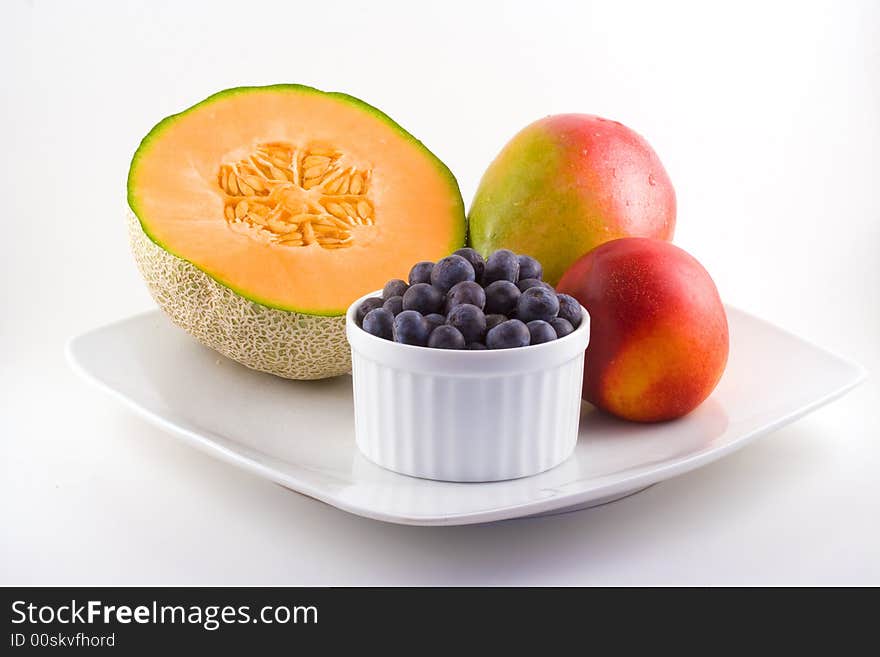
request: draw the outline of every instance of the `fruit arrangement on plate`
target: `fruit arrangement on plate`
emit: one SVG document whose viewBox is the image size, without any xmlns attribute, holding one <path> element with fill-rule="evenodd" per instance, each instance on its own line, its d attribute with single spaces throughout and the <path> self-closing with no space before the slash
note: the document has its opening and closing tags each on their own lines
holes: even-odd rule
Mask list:
<svg viewBox="0 0 880 657">
<path fill-rule="evenodd" d="M 160 308 L 197 340 L 248 367 L 291 379 L 321 379 L 351 372 L 353 350 L 357 443 L 370 458 L 391 469 L 434 478 L 485 480 L 532 474 L 562 461 L 573 446 L 581 397 L 616 417 L 639 422 L 667 421 L 688 413 L 709 396 L 724 371 L 728 350 L 727 319 L 714 282 L 696 259 L 671 243 L 676 221 L 676 195 L 660 159 L 643 138 L 620 123 L 586 114 L 553 115 L 535 122 L 514 136 L 485 171 L 467 216 L 455 176 L 424 145 L 381 111 L 351 96 L 288 84 L 228 89 L 158 123 L 142 141 L 133 158 L 128 180 L 129 230 L 135 260 Z M 488 388 L 504 376 L 527 387 L 544 410 L 538 413 L 524 397 L 508 411 L 547 423 L 553 413 L 566 415 L 555 432 L 565 437 L 552 451 L 501 469 L 491 465 L 507 458 L 503 444 L 483 444 L 483 468 L 453 467 L 463 461 L 456 422 L 428 437 L 397 437 L 397 445 L 371 444 L 365 426 L 381 424 L 383 398 L 364 394 L 364 386 L 383 387 L 361 376 L 378 357 L 397 364 L 375 377 L 405 377 L 387 387 L 391 395 L 416 385 L 407 362 L 431 390 L 454 384 L 497 406 L 510 403 L 512 392 L 496 399 Z M 446 444 L 460 445 L 439 471 L 418 445 L 430 445 L 436 457 Z M 402 413 L 475 413 L 474 409 L 420 407 L 414 400 Z M 411 461 L 390 463 L 386 453 L 407 440 Z M 567 399 L 562 412 L 552 395 Z"/>
</svg>

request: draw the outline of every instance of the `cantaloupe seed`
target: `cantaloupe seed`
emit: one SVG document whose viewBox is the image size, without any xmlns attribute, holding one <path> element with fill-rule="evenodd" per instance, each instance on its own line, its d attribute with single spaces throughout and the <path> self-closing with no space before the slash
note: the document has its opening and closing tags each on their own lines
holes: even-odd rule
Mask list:
<svg viewBox="0 0 880 657">
<path fill-rule="evenodd" d="M 169 253 L 154 243 L 143 231 L 137 218 L 129 212 L 128 221 L 131 246 L 138 267 L 155 301 L 177 325 L 184 329 L 205 345 L 250 368 L 293 379 L 320 379 L 347 373 L 350 369 L 350 352 L 345 335 L 345 316 L 325 317 L 269 308 L 244 298 L 222 285 L 190 263 Z"/>
<path fill-rule="evenodd" d="M 374 225 L 374 211 L 369 195 L 370 166 L 342 166 L 343 153 L 327 146 L 315 146 L 299 149 L 285 142 L 259 144 L 249 156 L 236 162 L 221 163 L 218 173 L 218 184 L 224 193 L 224 216 L 232 228 L 258 239 L 289 247 L 317 245 L 329 249 L 348 248 L 354 243 L 353 227 Z"/>
</svg>

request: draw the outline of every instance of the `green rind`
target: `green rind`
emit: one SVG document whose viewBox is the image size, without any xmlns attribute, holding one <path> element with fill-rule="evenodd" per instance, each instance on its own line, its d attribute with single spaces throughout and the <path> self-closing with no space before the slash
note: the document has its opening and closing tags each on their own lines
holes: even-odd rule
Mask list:
<svg viewBox="0 0 880 657">
<path fill-rule="evenodd" d="M 463 200 L 457 180 L 449 168 L 419 140 L 379 109 L 353 96 L 340 92 L 325 92 L 306 85 L 288 83 L 262 86 L 246 86 L 230 88 L 213 94 L 202 101 L 178 113 L 168 116 L 155 125 L 143 139 L 133 155 L 127 180 L 127 200 L 130 208 L 139 222 L 145 235 L 159 247 L 178 258 L 185 260 L 214 280 L 246 299 L 269 308 L 318 316 L 336 317 L 345 314 L 346 307 L 331 312 L 283 306 L 266 299 L 255 298 L 213 272 L 209 272 L 188 260 L 168 245 L 163 243 L 152 234 L 138 207 L 134 190 L 137 167 L 141 158 L 148 153 L 150 144 L 178 120 L 189 113 L 208 104 L 229 96 L 257 91 L 275 90 L 287 92 L 310 93 L 331 97 L 355 106 L 383 122 L 425 154 L 449 184 L 452 199 L 456 203 L 457 214 L 461 219 L 461 231 L 454 236 L 447 252 L 451 252 L 467 243 L 467 222 Z"/>
</svg>

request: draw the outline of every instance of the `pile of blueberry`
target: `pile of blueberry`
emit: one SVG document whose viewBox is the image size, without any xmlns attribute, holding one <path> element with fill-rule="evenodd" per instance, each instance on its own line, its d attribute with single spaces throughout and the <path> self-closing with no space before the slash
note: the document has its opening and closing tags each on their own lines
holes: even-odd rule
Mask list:
<svg viewBox="0 0 880 657">
<path fill-rule="evenodd" d="M 539 262 L 530 256 L 516 254 L 506 249 L 495 251 L 486 260 L 472 248 L 463 248 L 437 262 L 419 262 L 411 268 L 408 282 L 398 279 L 391 280 L 384 287 L 381 298 L 371 297 L 362 302 L 356 312 L 356 323 L 370 334 L 399 343 L 445 349 L 465 349 L 476 350 L 513 348 L 539 344 L 563 337 L 574 331 L 581 322 L 581 306 L 572 296 L 557 293 L 552 286 L 541 280 L 543 270 Z"/>
</svg>

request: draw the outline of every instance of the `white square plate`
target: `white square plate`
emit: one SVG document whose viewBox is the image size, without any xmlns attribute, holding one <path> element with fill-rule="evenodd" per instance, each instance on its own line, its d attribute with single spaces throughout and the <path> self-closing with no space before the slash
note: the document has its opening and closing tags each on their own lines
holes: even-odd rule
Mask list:
<svg viewBox="0 0 880 657">
<path fill-rule="evenodd" d="M 717 459 L 842 395 L 863 379 L 863 369 L 741 311 L 728 307 L 731 340 L 729 366 L 711 397 L 686 418 L 663 424 L 643 425 L 614 420 L 583 404 L 579 441 L 574 455 L 560 466 L 530 478 L 494 483 L 448 483 L 411 478 L 384 470 L 360 456 L 354 441 L 351 377 L 299 383 L 251 371 L 198 344 L 156 310 L 91 331 L 69 341 L 68 356 L 75 369 L 153 423 L 206 452 L 291 489 L 355 514 L 390 522 L 419 525 L 452 525 L 477 523 L 584 508 L 617 499 Z"/>
</svg>

